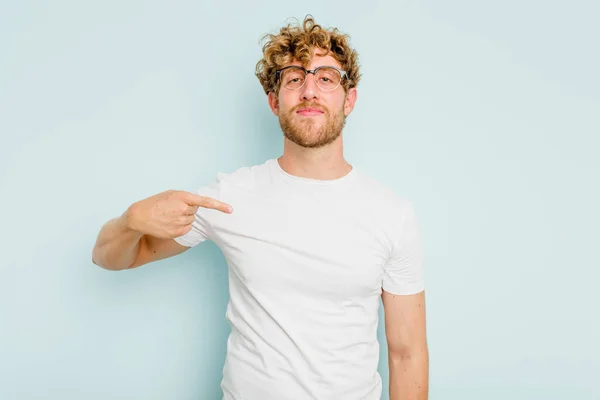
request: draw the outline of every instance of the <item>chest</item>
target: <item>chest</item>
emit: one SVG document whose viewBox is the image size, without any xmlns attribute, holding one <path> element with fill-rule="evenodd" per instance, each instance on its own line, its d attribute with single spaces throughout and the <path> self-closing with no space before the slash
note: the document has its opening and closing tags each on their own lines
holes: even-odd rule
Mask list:
<svg viewBox="0 0 600 400">
<path fill-rule="evenodd" d="M 233 206 L 233 214 L 220 216 L 212 223 L 217 242 L 228 262 L 230 269 L 244 285 L 254 289 L 289 288 L 290 292 L 298 292 L 315 297 L 327 297 L 337 300 L 379 294 L 384 265 L 388 257 L 388 242 L 385 233 L 377 223 L 371 219 L 359 204 L 340 203 L 338 198 L 286 197 L 248 191 L 230 192 L 224 200 Z"/>
</svg>

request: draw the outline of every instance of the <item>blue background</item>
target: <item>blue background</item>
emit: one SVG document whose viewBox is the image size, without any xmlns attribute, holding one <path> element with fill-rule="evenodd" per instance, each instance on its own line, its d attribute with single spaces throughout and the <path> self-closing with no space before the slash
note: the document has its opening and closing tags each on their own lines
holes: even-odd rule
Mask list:
<svg viewBox="0 0 600 400">
<path fill-rule="evenodd" d="M 216 174 L 279 156 L 283 137 L 253 71 L 261 55 L 260 36 L 276 30 L 289 18 L 313 14 L 318 22 L 350 33 L 363 67 L 358 102 L 344 132 L 347 160 L 416 202 L 426 248 L 428 334 L 431 356 L 431 400 L 600 399 L 599 240 L 600 55 L 598 50 L 600 5 L 592 1 L 480 1 L 258 2 L 130 1 L 81 2 L 60 0 L 52 2 L 3 2 L 0 8 L 0 400 L 218 399 L 228 326 L 224 314 L 228 298 L 226 264 L 218 248 L 208 242 L 182 255 L 130 271 L 108 272 L 91 263 L 91 252 L 100 226 L 137 200 L 168 189 L 192 190 L 214 179 Z M 386 347 L 381 326 L 382 354 L 380 369 L 387 388 Z"/>
</svg>

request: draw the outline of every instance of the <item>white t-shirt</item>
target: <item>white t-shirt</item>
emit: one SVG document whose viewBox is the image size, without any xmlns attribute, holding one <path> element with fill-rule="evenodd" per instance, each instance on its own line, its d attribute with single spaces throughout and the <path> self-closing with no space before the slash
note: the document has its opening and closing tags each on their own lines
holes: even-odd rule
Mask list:
<svg viewBox="0 0 600 400">
<path fill-rule="evenodd" d="M 423 253 L 416 216 L 411 202 L 395 195 L 381 184 L 354 168 L 344 177 L 333 180 L 317 180 L 298 177 L 286 173 L 275 158 L 260 165 L 242 168 L 230 174 L 219 174 L 215 183 L 198 189 L 195 193 L 224 201 L 233 207 L 233 214 L 202 208 L 198 210 L 193 228 L 187 235 L 174 239 L 180 244 L 191 247 L 210 239 L 221 249 L 228 263 L 230 299 L 226 314 L 232 329 L 227 344 L 227 352 L 221 385 L 225 400 L 373 400 L 382 398 L 382 382 L 378 373 L 379 345 L 377 338 L 378 312 L 382 288 L 388 292 L 400 295 L 414 294 L 424 290 L 422 265 Z"/>
</svg>

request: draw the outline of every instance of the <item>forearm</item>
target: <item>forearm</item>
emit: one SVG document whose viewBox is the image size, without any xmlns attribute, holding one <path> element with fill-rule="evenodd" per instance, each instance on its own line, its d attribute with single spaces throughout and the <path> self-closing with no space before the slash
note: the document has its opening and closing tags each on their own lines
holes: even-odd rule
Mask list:
<svg viewBox="0 0 600 400">
<path fill-rule="evenodd" d="M 428 376 L 429 374 L 429 362 L 427 349 L 418 354 L 412 355 L 406 355 L 402 357 L 394 357 L 390 354 L 389 361 L 389 380 L 390 400 L 428 400 L 429 382 Z"/>
<path fill-rule="evenodd" d="M 103 226 L 98 236 L 93 252 L 92 259 L 95 264 L 110 270 L 120 270 L 125 269 L 134 263 L 137 257 L 143 235 L 135 231 L 128 226 L 128 211 L 121 216 L 111 220 Z"/>
</svg>

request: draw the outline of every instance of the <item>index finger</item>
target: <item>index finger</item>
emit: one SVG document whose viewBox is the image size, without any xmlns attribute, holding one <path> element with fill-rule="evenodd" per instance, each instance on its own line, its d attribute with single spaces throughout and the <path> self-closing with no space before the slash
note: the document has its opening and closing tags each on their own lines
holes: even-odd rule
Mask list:
<svg viewBox="0 0 600 400">
<path fill-rule="evenodd" d="M 192 193 L 188 193 L 185 199 L 186 203 L 192 206 L 196 206 L 206 208 L 213 209 L 227 213 L 231 213 L 233 211 L 232 207 L 228 204 L 215 199 L 210 197 L 202 196 Z"/>
</svg>

